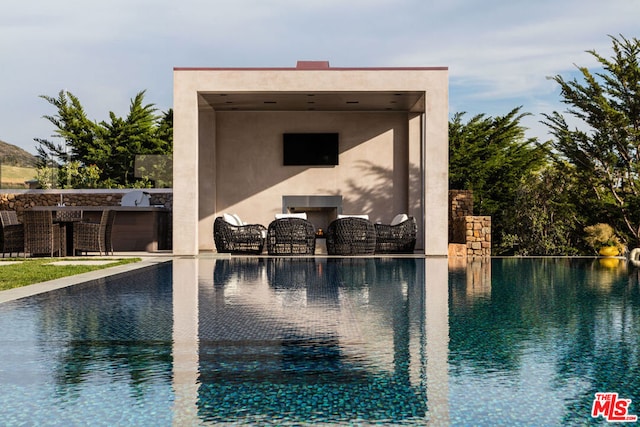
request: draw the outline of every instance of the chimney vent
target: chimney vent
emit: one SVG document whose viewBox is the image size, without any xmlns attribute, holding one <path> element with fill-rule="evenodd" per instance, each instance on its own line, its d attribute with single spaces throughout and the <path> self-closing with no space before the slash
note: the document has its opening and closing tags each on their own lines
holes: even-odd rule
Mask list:
<svg viewBox="0 0 640 427">
<path fill-rule="evenodd" d="M 299 69 L 310 70 L 314 70 L 329 69 L 329 61 L 297 61 L 297 65 L 296 68 Z"/>
</svg>

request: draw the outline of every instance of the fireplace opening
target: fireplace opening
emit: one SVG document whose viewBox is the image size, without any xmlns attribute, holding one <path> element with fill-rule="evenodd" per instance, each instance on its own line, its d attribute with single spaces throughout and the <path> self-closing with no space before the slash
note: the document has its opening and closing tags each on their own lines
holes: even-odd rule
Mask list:
<svg viewBox="0 0 640 427">
<path fill-rule="evenodd" d="M 282 196 L 282 213 L 306 213 L 309 221 L 314 225 L 316 232 L 320 229 L 326 231 L 327 227 L 331 221 L 335 220 L 339 214 L 342 214 L 342 196 L 308 195 L 310 196 Z"/>
</svg>

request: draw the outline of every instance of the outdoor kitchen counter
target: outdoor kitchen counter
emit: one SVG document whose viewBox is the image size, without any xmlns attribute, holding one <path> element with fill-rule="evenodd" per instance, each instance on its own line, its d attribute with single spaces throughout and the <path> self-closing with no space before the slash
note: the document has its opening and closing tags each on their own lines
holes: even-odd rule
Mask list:
<svg viewBox="0 0 640 427">
<path fill-rule="evenodd" d="M 99 222 L 102 211 L 109 209 L 117 211 L 112 233 L 113 246 L 115 252 L 138 251 L 155 252 L 155 251 L 171 249 L 170 216 L 171 210 L 165 207 L 149 206 L 33 206 L 31 210 L 61 211 L 68 210 L 83 211 L 83 218 L 92 221 Z"/>
</svg>

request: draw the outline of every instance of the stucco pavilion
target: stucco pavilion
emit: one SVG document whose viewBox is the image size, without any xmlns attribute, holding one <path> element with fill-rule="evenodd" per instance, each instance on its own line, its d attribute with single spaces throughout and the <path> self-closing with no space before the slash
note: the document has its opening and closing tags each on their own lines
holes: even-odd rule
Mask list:
<svg viewBox="0 0 640 427">
<path fill-rule="evenodd" d="M 417 252 L 429 256 L 448 256 L 448 69 L 444 67 L 388 68 L 337 68 L 324 61 L 299 61 L 295 68 L 174 68 L 174 160 L 173 255 L 192 255 L 215 250 L 212 234 L 214 218 L 228 212 L 237 214 L 246 222 L 268 225 L 278 212 L 308 212 L 310 220 L 320 229 L 338 214 L 368 214 L 371 221 L 387 223 L 399 212 L 416 217 L 418 225 Z M 331 166 L 284 166 L 283 161 L 283 133 L 312 133 L 339 134 L 339 163 Z"/>
</svg>

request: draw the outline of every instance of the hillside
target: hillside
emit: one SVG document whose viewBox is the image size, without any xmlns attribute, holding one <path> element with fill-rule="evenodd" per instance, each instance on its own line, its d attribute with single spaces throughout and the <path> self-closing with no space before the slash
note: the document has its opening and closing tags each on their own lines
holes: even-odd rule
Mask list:
<svg viewBox="0 0 640 427">
<path fill-rule="evenodd" d="M 36 165 L 36 157 L 30 153 L 16 146 L 0 140 L 0 161 L 3 166 L 33 167 Z"/>
</svg>

